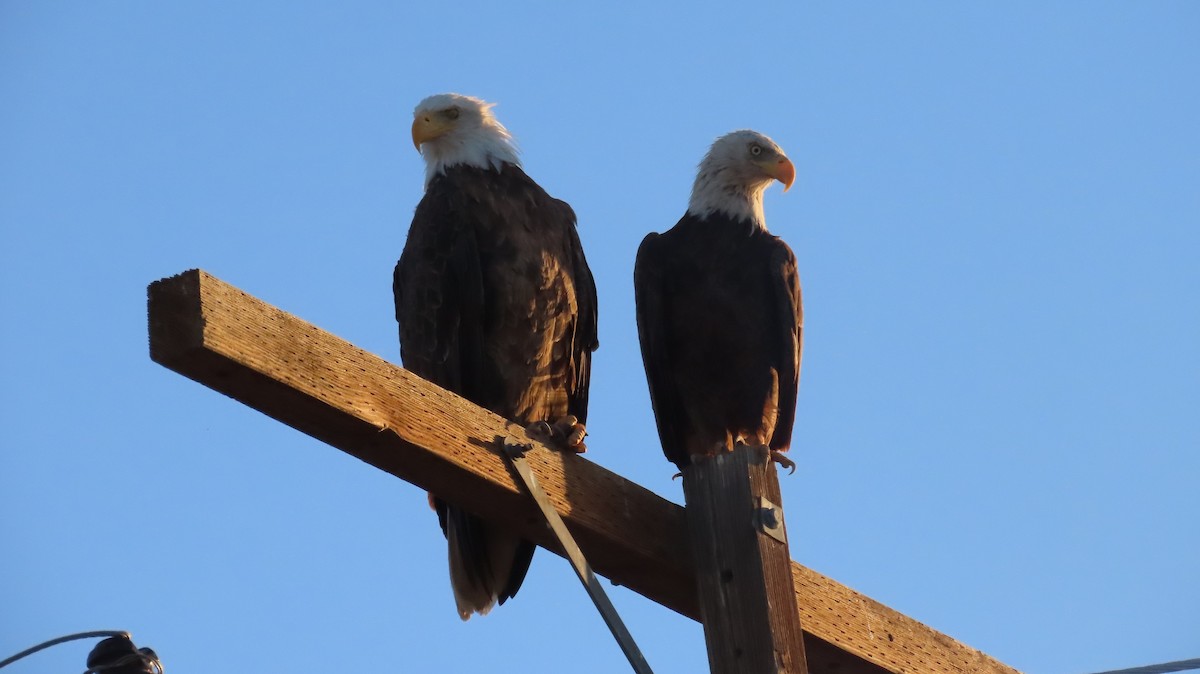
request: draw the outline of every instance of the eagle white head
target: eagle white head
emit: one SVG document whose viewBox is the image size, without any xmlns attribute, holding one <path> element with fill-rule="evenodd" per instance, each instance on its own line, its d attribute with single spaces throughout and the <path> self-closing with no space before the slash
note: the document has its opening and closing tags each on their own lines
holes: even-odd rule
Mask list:
<svg viewBox="0 0 1200 674">
<path fill-rule="evenodd" d="M 430 96 L 421 101 L 414 110 L 412 133 L 414 145 L 426 161 L 426 187 L 435 176 L 452 166 L 463 164 L 479 168 L 499 170 L 504 162 L 520 166 L 516 144 L 508 130 L 496 120 L 491 111 L 494 104 L 470 96 L 449 93 Z"/>
<path fill-rule="evenodd" d="M 699 217 L 722 213 L 734 218 L 749 220 L 766 230 L 763 208 L 763 193 L 773 180 L 781 181 L 785 191 L 794 183 L 795 167 L 780 147 L 765 135 L 751 130 L 738 130 L 720 137 L 714 142 L 700 164 L 688 206 L 688 212 Z"/>
</svg>

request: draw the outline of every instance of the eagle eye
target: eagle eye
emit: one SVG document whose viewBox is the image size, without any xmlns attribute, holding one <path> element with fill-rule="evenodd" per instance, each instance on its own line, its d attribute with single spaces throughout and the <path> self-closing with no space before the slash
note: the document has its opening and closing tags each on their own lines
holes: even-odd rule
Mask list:
<svg viewBox="0 0 1200 674">
<path fill-rule="evenodd" d="M 756 144 L 752 144 L 750 147 L 750 152 L 752 156 L 759 156 L 762 152 L 762 148 Z"/>
<path fill-rule="evenodd" d="M 460 114 L 460 109 L 456 107 L 451 107 L 445 111 L 445 116 L 451 120 L 455 120 L 459 118 Z"/>
</svg>

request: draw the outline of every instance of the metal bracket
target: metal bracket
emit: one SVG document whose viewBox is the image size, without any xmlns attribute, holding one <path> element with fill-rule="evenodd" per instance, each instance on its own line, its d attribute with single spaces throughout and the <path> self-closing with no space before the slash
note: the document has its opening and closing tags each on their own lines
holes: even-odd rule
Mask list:
<svg viewBox="0 0 1200 674">
<path fill-rule="evenodd" d="M 756 525 L 761 532 L 786 545 L 786 533 L 784 527 L 783 514 L 781 508 L 764 497 L 759 496 L 758 501 L 758 507 L 756 511 Z"/>
<path fill-rule="evenodd" d="M 532 450 L 532 445 L 503 438 L 496 438 L 502 453 L 512 466 L 538 507 L 554 535 L 562 546 L 569 562 L 635 671 L 639 674 L 654 674 L 592 571 L 582 552 L 537 481 L 525 458 L 525 452 Z"/>
</svg>

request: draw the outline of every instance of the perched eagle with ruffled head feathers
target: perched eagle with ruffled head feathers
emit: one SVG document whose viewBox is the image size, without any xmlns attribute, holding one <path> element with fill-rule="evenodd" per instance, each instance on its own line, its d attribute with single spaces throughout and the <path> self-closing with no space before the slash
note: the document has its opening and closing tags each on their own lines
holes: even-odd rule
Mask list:
<svg viewBox="0 0 1200 674">
<path fill-rule="evenodd" d="M 592 353 L 597 347 L 597 300 L 594 282 L 583 253 L 572 208 L 549 195 L 522 170 L 513 138 L 493 115 L 490 103 L 454 93 L 425 98 L 415 109 L 411 138 L 425 159 L 425 194 L 417 206 L 402 255 L 394 271 L 394 293 L 403 364 L 408 370 L 510 420 L 547 429 L 551 441 L 566 449 L 582 451 Z M 514 596 L 524 580 L 535 546 L 503 527 L 433 495 L 429 496 L 448 541 L 451 583 L 459 615 L 464 621 Z"/>
</svg>

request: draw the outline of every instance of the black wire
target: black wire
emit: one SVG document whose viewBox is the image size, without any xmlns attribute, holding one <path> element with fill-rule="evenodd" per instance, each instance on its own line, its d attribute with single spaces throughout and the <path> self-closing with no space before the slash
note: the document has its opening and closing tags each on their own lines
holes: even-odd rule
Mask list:
<svg viewBox="0 0 1200 674">
<path fill-rule="evenodd" d="M 1177 661 L 1148 666 L 1117 670 L 1112 670 L 1096 673 L 1099 674 L 1163 674 L 1200 669 L 1200 658 Z"/>
<path fill-rule="evenodd" d="M 128 632 L 120 631 L 94 631 L 68 635 L 47 641 L 25 650 L 0 662 L 0 669 L 27 656 L 49 647 L 73 640 L 90 638 L 109 637 L 123 637 L 131 640 L 131 636 Z"/>
</svg>

